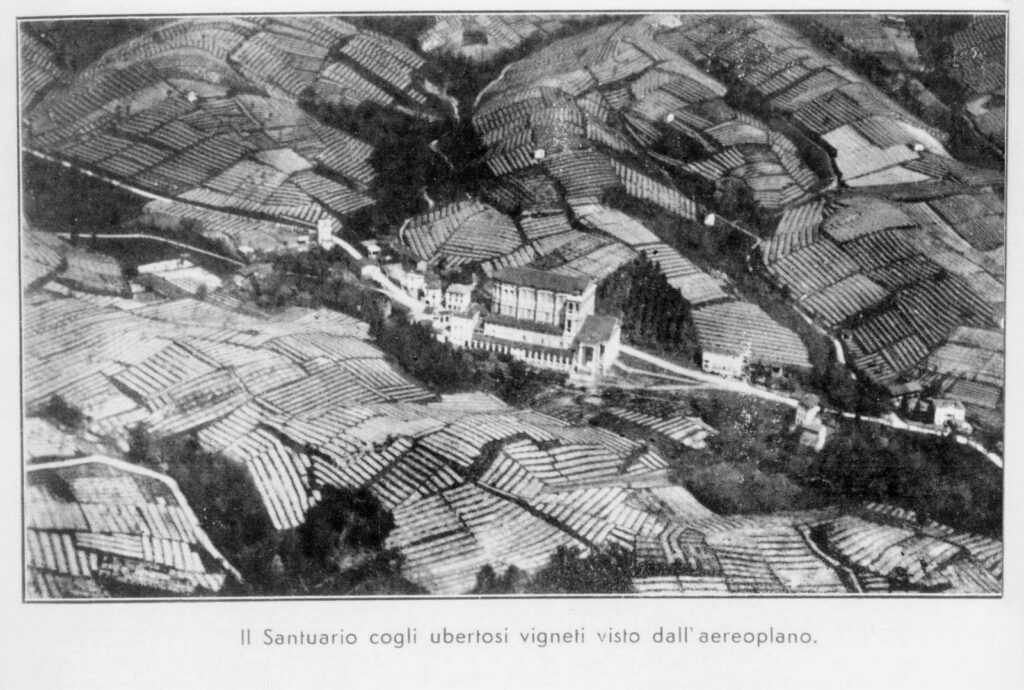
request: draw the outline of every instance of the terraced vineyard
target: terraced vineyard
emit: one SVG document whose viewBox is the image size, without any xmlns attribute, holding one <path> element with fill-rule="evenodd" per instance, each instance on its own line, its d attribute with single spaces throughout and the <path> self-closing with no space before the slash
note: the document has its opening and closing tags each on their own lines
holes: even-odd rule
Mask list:
<svg viewBox="0 0 1024 690">
<path fill-rule="evenodd" d="M 368 490 L 396 519 L 386 544 L 404 554 L 404 576 L 434 593 L 457 594 L 471 591 L 482 566 L 538 572 L 559 546 L 589 550 L 620 546 L 651 567 L 673 575 L 636 581 L 637 591 L 772 593 L 829 593 L 858 591 L 861 570 L 896 588 L 904 584 L 903 572 L 883 568 L 848 544 L 847 534 L 888 534 L 935 564 L 909 584 L 955 591 L 994 591 L 1001 566 L 994 544 L 938 526 L 890 528 L 893 519 L 833 512 L 757 517 L 718 517 L 670 479 L 667 461 L 652 447 L 596 426 L 581 425 L 476 394 L 437 398 L 405 379 L 367 339 L 366 325 L 332 312 L 292 308 L 274 316 L 239 312 L 212 300 L 176 299 L 145 305 L 111 295 L 101 300 L 50 281 L 26 296 L 26 401 L 29 415 L 42 414 L 56 393 L 83 416 L 83 428 L 70 438 L 43 422 L 27 448 L 36 461 L 77 453 L 83 434 L 113 449 L 128 447 L 130 429 L 143 423 L 156 438 L 191 435 L 205 451 L 219 453 L 246 469 L 274 529 L 298 528 L 327 487 Z M 220 589 L 230 565 L 211 572 L 196 555 L 194 542 L 210 549 L 187 514 L 144 527 L 125 522 L 126 509 L 154 515 L 131 473 L 143 471 L 116 461 L 69 461 L 101 463 L 103 482 L 73 480 L 75 502 L 40 489 L 28 494 L 30 518 L 32 587 L 38 596 L 100 596 L 107 581 L 177 593 Z M 610 415 L 697 450 L 714 431 L 698 418 L 652 416 L 615 408 Z M 59 244 L 38 256 L 60 280 Z M 41 478 L 51 465 L 31 465 Z M 101 519 L 117 513 L 116 526 Z"/>
<path fill-rule="evenodd" d="M 80 245 L 92 228 L 67 227 L 72 243 L 25 227 L 22 231 L 27 590 L 33 598 L 217 594 L 242 577 L 212 543 L 177 485 L 163 473 L 111 458 L 139 456 L 141 439 L 191 444 L 244 473 L 276 539 L 267 550 L 269 570 L 284 569 L 286 544 L 336 492 L 366 496 L 394 519 L 379 555 L 411 583 L 433 594 L 470 594 L 488 566 L 500 577 L 513 567 L 529 579 L 552 567 L 552 553 L 627 554 L 632 590 L 642 595 L 822 595 L 899 592 L 999 594 L 1003 586 L 1002 542 L 856 497 L 838 507 L 770 514 L 719 515 L 674 480 L 679 466 L 708 456 L 731 431 L 682 405 L 641 408 L 549 385 L 544 394 L 572 398 L 564 414 L 508 404 L 485 392 L 436 396 L 372 341 L 370 323 L 314 305 L 313 276 L 291 268 L 306 259 L 328 276 L 318 288 L 382 291 L 424 319 L 439 309 L 369 278 L 383 266 L 427 287 L 472 273 L 475 299 L 503 267 L 527 267 L 601 283 L 645 254 L 673 287 L 659 305 L 677 305 L 703 352 L 745 352 L 748 363 L 783 370 L 802 386 L 822 384 L 844 360 L 862 382 L 883 386 L 916 381 L 933 397 L 962 401 L 971 420 L 1000 428 L 1003 403 L 1006 217 L 1004 173 L 957 162 L 946 150 L 947 138 L 781 19 L 768 16 L 693 14 L 591 18 L 462 14 L 391 24 L 387 18 L 313 16 L 203 17 L 159 21 L 72 71 L 36 29 L 21 31 L 22 151 L 146 199 L 140 217 L 109 222 L 175 237 L 200 234 L 247 267 L 237 275 L 174 283 L 171 298 L 128 280 L 118 260 Z M 950 38 L 952 77 L 980 98 L 971 121 L 995 140 L 1005 78 L 995 23 L 977 20 Z M 913 61 L 907 37 L 866 18 L 837 19 L 855 49 Z M 455 364 L 490 367 L 506 399 L 526 375 L 498 356 L 445 350 Z M 284 306 L 268 312 L 238 297 L 248 285 L 288 286 L 301 273 L 303 295 L 279 291 Z M 721 388 L 774 396 L 745 383 L 697 373 L 686 388 Z M 326 251 L 269 262 L 309 250 L 314 229 L 342 241 L 344 261 Z M 829 334 L 841 350 L 827 372 L 808 350 Z M 431 166 L 406 170 L 397 142 L 430 159 Z M 353 246 L 372 235 L 387 259 L 365 258 Z M 451 82 L 471 65 L 480 91 Z M 578 414 L 589 405 L 602 408 L 604 427 Z"/>
<path fill-rule="evenodd" d="M 374 203 L 370 190 L 376 174 L 370 162 L 374 147 L 348 133 L 322 124 L 298 107 L 299 97 L 310 91 L 323 101 L 356 107 L 366 102 L 436 118 L 440 103 L 419 74 L 424 59 L 385 36 L 359 30 L 350 23 L 334 18 L 187 18 L 166 23 L 106 53 L 84 71 L 70 78 L 48 66 L 45 50 L 30 38 L 25 42 L 29 107 L 25 111 L 25 149 L 98 173 L 164 200 L 159 213 L 181 219 L 201 219 L 200 230 L 237 255 L 241 250 L 272 254 L 294 245 L 293 236 L 315 226 L 320 219 L 344 218 Z M 214 211 L 239 215 L 233 224 Z M 263 222 L 267 217 L 282 222 L 282 227 Z"/>
</svg>

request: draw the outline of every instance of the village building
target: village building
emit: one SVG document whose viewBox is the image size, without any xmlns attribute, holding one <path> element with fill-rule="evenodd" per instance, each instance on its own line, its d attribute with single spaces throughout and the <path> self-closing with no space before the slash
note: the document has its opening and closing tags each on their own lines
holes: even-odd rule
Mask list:
<svg viewBox="0 0 1024 690">
<path fill-rule="evenodd" d="M 444 308 L 454 312 L 462 312 L 469 308 L 474 285 L 453 283 L 444 292 Z"/>
<path fill-rule="evenodd" d="M 587 382 L 600 380 L 618 359 L 621 334 L 621 325 L 618 318 L 607 316 L 590 315 L 585 319 L 582 327 L 576 337 L 576 350 L 570 374 L 572 380 Z"/>
<path fill-rule="evenodd" d="M 423 277 L 422 298 L 426 305 L 435 309 L 440 309 L 443 305 L 443 300 L 442 283 L 440 277 L 432 271 L 428 271 Z"/>
<path fill-rule="evenodd" d="M 360 243 L 362 246 L 368 258 L 375 260 L 381 255 L 382 250 L 377 240 L 365 240 Z"/>
<path fill-rule="evenodd" d="M 171 299 L 187 296 L 193 296 L 213 292 L 223 285 L 219 277 L 183 258 L 178 258 L 141 265 L 137 267 L 138 276 L 135 282 L 145 289 Z"/>
<path fill-rule="evenodd" d="M 934 413 L 934 417 L 933 422 L 936 427 L 945 427 L 949 425 L 956 427 L 962 427 L 965 423 L 966 409 L 963 403 L 958 400 L 946 399 L 941 399 L 937 398 L 932 401 Z"/>
<path fill-rule="evenodd" d="M 402 290 L 415 299 L 422 299 L 425 284 L 425 272 L 414 269 L 406 269 L 402 262 L 385 263 L 382 267 L 385 274 L 399 285 Z"/>
<path fill-rule="evenodd" d="M 912 381 L 903 383 L 892 383 L 885 386 L 889 396 L 890 405 L 894 410 L 899 410 L 904 413 L 908 413 L 916 409 L 921 399 L 923 392 L 923 387 L 919 381 Z"/>
<path fill-rule="evenodd" d="M 734 347 L 716 345 L 703 348 L 701 354 L 701 368 L 704 372 L 732 378 L 745 378 L 748 369 L 751 351 L 749 345 L 745 347 L 740 346 Z"/>
<path fill-rule="evenodd" d="M 802 397 L 797 408 L 794 423 L 790 430 L 799 433 L 799 445 L 810 448 L 818 452 L 823 449 L 828 437 L 828 429 L 821 416 L 820 400 L 817 395 L 807 394 Z"/>
<path fill-rule="evenodd" d="M 318 245 L 323 249 L 329 249 L 334 246 L 335 242 L 334 232 L 336 226 L 341 225 L 331 218 L 321 218 L 317 224 L 316 236 Z"/>
<path fill-rule="evenodd" d="M 476 305 L 470 305 L 466 310 L 457 312 L 451 311 L 443 311 L 438 313 L 434 321 L 434 326 L 440 340 L 451 343 L 453 346 L 465 348 L 470 346 L 480 322 L 481 318 L 481 308 Z"/>
</svg>

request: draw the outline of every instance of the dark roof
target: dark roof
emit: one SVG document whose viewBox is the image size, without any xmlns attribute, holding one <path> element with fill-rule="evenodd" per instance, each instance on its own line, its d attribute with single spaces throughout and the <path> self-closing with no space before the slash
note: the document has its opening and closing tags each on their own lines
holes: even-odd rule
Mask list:
<svg viewBox="0 0 1024 690">
<path fill-rule="evenodd" d="M 586 276 L 572 276 L 523 267 L 504 267 L 494 273 L 492 280 L 561 293 L 574 294 L 582 294 L 592 279 Z"/>
<path fill-rule="evenodd" d="M 578 343 L 587 344 L 599 344 L 608 342 L 612 337 L 615 328 L 618 324 L 618 319 L 610 316 L 603 316 L 591 315 L 586 318 L 576 338 Z"/>
<path fill-rule="evenodd" d="M 920 393 L 923 391 L 923 387 L 919 381 L 912 381 L 905 383 L 894 383 L 887 386 L 888 391 L 891 396 L 895 397 Z"/>
<path fill-rule="evenodd" d="M 543 333 L 553 335 L 561 335 L 565 330 L 561 327 L 546 323 L 533 321 L 523 320 L 501 314 L 493 313 L 486 317 L 487 322 L 528 331 Z"/>
</svg>

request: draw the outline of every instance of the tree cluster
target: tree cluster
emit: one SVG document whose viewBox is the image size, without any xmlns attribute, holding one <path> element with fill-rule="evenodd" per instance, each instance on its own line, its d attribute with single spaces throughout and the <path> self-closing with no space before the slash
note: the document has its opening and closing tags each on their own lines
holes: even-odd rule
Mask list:
<svg viewBox="0 0 1024 690">
<path fill-rule="evenodd" d="M 512 565 L 501 576 L 489 565 L 483 567 L 477 575 L 477 584 L 471 593 L 484 595 L 509 594 L 604 594 L 627 593 L 632 592 L 632 578 L 637 569 L 633 554 L 618 545 L 605 548 L 593 548 L 584 556 L 578 547 L 558 547 L 545 567 L 530 576 Z"/>
<path fill-rule="evenodd" d="M 630 265 L 609 277 L 598 289 L 599 310 L 605 313 L 621 312 L 622 316 L 622 328 L 632 342 L 656 341 L 663 344 L 694 347 L 695 339 L 690 318 L 690 306 L 677 289 L 670 285 L 659 265 L 643 254 Z"/>
<path fill-rule="evenodd" d="M 40 412 L 41 416 L 67 428 L 72 429 L 80 427 L 85 420 L 85 415 L 80 409 L 70 404 L 59 394 L 54 394 L 49 400 Z"/>
<path fill-rule="evenodd" d="M 371 323 L 371 332 L 380 348 L 395 359 L 406 371 L 438 392 L 447 393 L 467 390 L 480 384 L 482 376 L 471 355 L 455 348 L 451 344 L 437 340 L 430 325 L 422 323 L 411 323 L 402 317 L 387 319 L 377 319 Z"/>
<path fill-rule="evenodd" d="M 176 481 L 212 542 L 241 573 L 244 582 L 231 582 L 226 593 L 242 595 L 271 595 L 414 593 L 423 591 L 401 576 L 402 557 L 383 545 L 393 526 L 393 517 L 369 491 L 320 487 L 320 501 L 308 511 L 305 522 L 296 529 L 276 531 L 263 506 L 263 501 L 245 465 L 222 455 L 203 450 L 194 435 L 156 439 L 141 425 L 131 430 L 128 460 L 164 471 Z"/>
<path fill-rule="evenodd" d="M 1003 515 L 1002 507 L 1003 495 L 1002 473 L 974 450 L 960 444 L 948 436 L 939 437 L 897 432 L 870 424 L 850 424 L 847 432 L 837 436 L 825 448 L 806 476 L 806 481 L 816 482 L 834 494 L 856 500 L 886 502 L 916 511 L 920 520 L 932 519 L 955 528 L 995 536 L 1001 535 Z"/>
</svg>

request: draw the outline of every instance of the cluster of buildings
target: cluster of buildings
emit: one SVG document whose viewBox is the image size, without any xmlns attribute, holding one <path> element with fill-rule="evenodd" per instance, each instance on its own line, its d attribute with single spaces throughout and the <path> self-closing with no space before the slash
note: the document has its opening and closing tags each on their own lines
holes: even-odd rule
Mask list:
<svg viewBox="0 0 1024 690">
<path fill-rule="evenodd" d="M 444 287 L 440 277 L 422 263 L 411 271 L 397 263 L 386 265 L 386 273 L 409 294 L 426 304 L 425 317 L 431 321 L 439 339 L 458 347 L 480 349 L 508 354 L 533 366 L 567 373 L 573 383 L 594 384 L 608 373 L 619 355 L 621 324 L 618 318 L 596 314 L 596 281 L 586 276 L 568 275 L 526 267 L 506 267 L 495 272 L 485 286 L 490 295 L 488 306 L 482 305 L 487 299 L 482 285 L 453 282 Z"/>
</svg>

